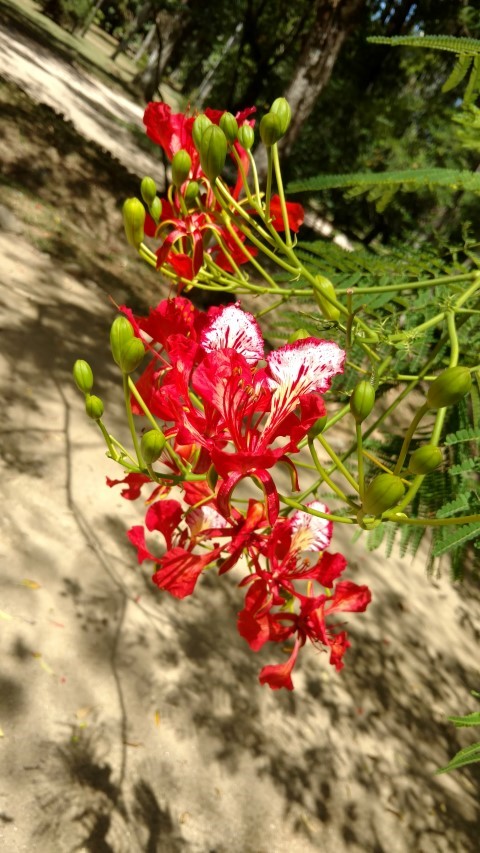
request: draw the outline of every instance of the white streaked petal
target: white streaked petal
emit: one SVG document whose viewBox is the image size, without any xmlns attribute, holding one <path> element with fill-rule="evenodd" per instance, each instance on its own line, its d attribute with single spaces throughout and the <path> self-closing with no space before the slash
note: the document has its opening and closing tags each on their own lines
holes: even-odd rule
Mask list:
<svg viewBox="0 0 480 853">
<path fill-rule="evenodd" d="M 333 525 L 331 521 L 315 516 L 303 511 L 296 511 L 291 518 L 292 544 L 290 549 L 295 552 L 306 551 L 317 551 L 321 552 L 327 549 L 331 541 Z M 307 505 L 318 512 L 329 513 L 328 507 L 320 501 L 314 501 Z"/>
<path fill-rule="evenodd" d="M 248 363 L 255 364 L 264 357 L 264 344 L 260 328 L 253 315 L 242 310 L 239 304 L 224 306 L 221 311 L 203 331 L 200 342 L 203 349 L 207 352 L 222 349 L 234 349 L 244 357 Z"/>
<path fill-rule="evenodd" d="M 313 392 L 323 393 L 329 389 L 333 376 L 343 371 L 345 352 L 334 342 L 321 340 L 314 338 L 307 338 L 285 346 L 269 354 L 267 358 L 267 364 L 271 377 L 268 382 L 272 391 L 283 385 L 286 396 L 290 398 L 293 393 L 296 397 Z"/>
</svg>

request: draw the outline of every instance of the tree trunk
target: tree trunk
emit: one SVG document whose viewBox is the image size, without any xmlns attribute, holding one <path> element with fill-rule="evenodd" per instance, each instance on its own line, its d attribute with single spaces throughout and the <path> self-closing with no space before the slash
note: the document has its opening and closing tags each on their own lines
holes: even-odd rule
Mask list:
<svg viewBox="0 0 480 853">
<path fill-rule="evenodd" d="M 115 61 L 119 54 L 125 51 L 134 35 L 148 20 L 153 14 L 153 8 L 150 0 L 146 0 L 139 9 L 136 16 L 126 31 L 125 34 L 111 56 L 111 60 Z"/>
<path fill-rule="evenodd" d="M 308 118 L 321 92 L 329 80 L 335 63 L 345 40 L 357 22 L 366 4 L 366 0 L 316 0 L 317 11 L 315 23 L 303 47 L 296 72 L 284 94 L 291 107 L 292 119 L 290 126 L 280 145 L 282 152 L 288 156 L 299 134 L 304 123 Z"/>
<path fill-rule="evenodd" d="M 101 7 L 106 0 L 97 0 L 97 1 L 88 16 L 80 33 L 80 37 L 84 37 L 89 29 L 93 23 L 97 12 Z"/>
</svg>

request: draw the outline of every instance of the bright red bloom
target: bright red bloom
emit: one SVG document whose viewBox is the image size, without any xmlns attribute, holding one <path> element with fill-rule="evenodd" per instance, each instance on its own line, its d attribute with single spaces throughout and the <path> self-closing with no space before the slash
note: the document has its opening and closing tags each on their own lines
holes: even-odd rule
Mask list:
<svg viewBox="0 0 480 853">
<path fill-rule="evenodd" d="M 299 203 L 286 201 L 287 218 L 290 230 L 296 233 L 304 222 L 304 208 Z M 280 199 L 278 195 L 274 195 L 271 199 L 270 206 L 270 214 L 272 218 L 272 224 L 276 231 L 285 231 L 283 220 Z"/>
</svg>

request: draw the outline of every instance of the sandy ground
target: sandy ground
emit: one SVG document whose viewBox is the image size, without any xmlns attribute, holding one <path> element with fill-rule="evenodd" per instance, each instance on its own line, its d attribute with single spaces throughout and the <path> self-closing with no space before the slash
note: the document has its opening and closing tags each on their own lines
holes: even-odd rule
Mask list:
<svg viewBox="0 0 480 853">
<path fill-rule="evenodd" d="M 205 577 L 193 598 L 179 603 L 154 589 L 125 539 L 125 530 L 139 519 L 143 507 L 127 503 L 105 486 L 105 475 L 117 475 L 70 379 L 74 358 L 87 356 L 94 368 L 112 432 L 123 434 L 118 377 L 106 356 L 111 309 L 106 293 L 93 281 L 78 281 L 29 244 L 16 217 L 9 216 L 1 238 L 0 318 L 2 327 L 0 441 L 2 508 L 0 523 L 2 671 L 0 677 L 0 849 L 10 852 L 162 853 L 365 853 L 477 853 L 479 833 L 479 768 L 437 778 L 433 772 L 473 738 L 472 732 L 456 732 L 445 715 L 475 710 L 468 690 L 479 687 L 480 593 L 471 580 L 454 587 L 446 574 L 436 581 L 426 577 L 421 553 L 414 561 L 368 553 L 343 530 L 336 531 L 336 546 L 348 555 L 351 579 L 371 585 L 374 601 L 367 614 L 351 619 L 352 645 L 340 676 L 331 671 L 324 657 L 308 649 L 298 670 L 295 693 L 273 693 L 257 684 L 257 671 L 272 655 L 251 653 L 234 629 L 240 599 L 233 578 Z M 23 81 L 36 98 L 76 103 L 78 127 L 82 128 L 81 94 L 88 84 L 75 72 L 78 90 L 63 91 L 68 70 L 50 56 L 37 53 L 33 82 L 26 79 L 24 41 L 15 50 L 10 40 L 9 52 L 1 51 L 0 71 Z M 91 101 L 105 98 L 104 88 L 90 79 L 85 108 L 85 133 L 93 133 Z M 109 92 L 109 109 L 115 109 L 114 96 Z"/>
</svg>

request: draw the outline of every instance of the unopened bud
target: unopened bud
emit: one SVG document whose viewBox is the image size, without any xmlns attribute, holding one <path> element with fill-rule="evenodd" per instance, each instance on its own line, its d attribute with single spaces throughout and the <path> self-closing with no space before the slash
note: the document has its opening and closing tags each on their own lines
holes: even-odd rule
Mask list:
<svg viewBox="0 0 480 853">
<path fill-rule="evenodd" d="M 119 365 L 123 373 L 128 374 L 134 372 L 141 362 L 145 354 L 145 348 L 142 342 L 139 338 L 133 337 L 121 348 Z"/>
<path fill-rule="evenodd" d="M 311 440 L 315 439 L 316 437 L 324 431 L 329 416 L 325 415 L 320 418 L 316 420 L 308 432 L 308 438 Z"/>
<path fill-rule="evenodd" d="M 86 413 L 88 417 L 96 421 L 100 420 L 103 415 L 104 411 L 104 406 L 102 400 L 98 396 L 87 394 L 85 399 L 85 403 Z"/>
<path fill-rule="evenodd" d="M 270 147 L 274 145 L 282 136 L 282 126 L 280 117 L 274 113 L 270 112 L 264 115 L 260 123 L 260 137 L 265 146 Z"/>
<path fill-rule="evenodd" d="M 203 134 L 207 127 L 209 127 L 212 123 L 210 119 L 203 113 L 198 115 L 193 124 L 192 129 L 192 136 L 195 147 L 200 152 L 200 147 Z"/>
<path fill-rule="evenodd" d="M 147 176 L 142 179 L 140 188 L 142 197 L 145 203 L 150 208 L 155 198 L 156 198 L 157 190 L 155 182 L 152 178 Z"/>
<path fill-rule="evenodd" d="M 356 386 L 350 398 L 350 410 L 355 419 L 357 424 L 361 424 L 370 414 L 374 406 L 375 400 L 375 391 L 371 383 L 366 380 L 361 380 Z"/>
<path fill-rule="evenodd" d="M 242 146 L 246 150 L 250 150 L 254 144 L 254 140 L 255 136 L 253 128 L 248 124 L 243 124 L 238 131 L 237 137 L 238 141 Z"/>
<path fill-rule="evenodd" d="M 226 137 L 228 142 L 232 143 L 236 140 L 238 131 L 238 124 L 236 119 L 234 115 L 226 111 L 220 118 L 219 125 Z"/>
<path fill-rule="evenodd" d="M 187 203 L 191 203 L 197 198 L 199 191 L 199 185 L 197 181 L 190 181 L 185 189 L 184 198 Z"/>
<path fill-rule="evenodd" d="M 73 374 L 74 380 L 79 390 L 85 394 L 89 393 L 93 386 L 94 381 L 92 369 L 86 361 L 79 359 L 75 363 L 73 369 Z"/>
<path fill-rule="evenodd" d="M 208 178 L 212 184 L 221 172 L 225 163 L 227 152 L 227 140 L 221 128 L 212 124 L 206 128 L 202 136 L 200 146 L 200 159 L 202 170 Z"/>
<path fill-rule="evenodd" d="M 425 475 L 433 471 L 442 463 L 443 457 L 441 450 L 437 447 L 433 445 L 425 445 L 416 449 L 410 456 L 408 468 L 409 472 L 415 475 Z"/>
<path fill-rule="evenodd" d="M 134 336 L 134 331 L 132 325 L 125 316 L 121 315 L 113 321 L 110 331 L 110 341 L 111 349 L 115 362 L 120 366 L 121 353 L 124 347 Z"/>
<path fill-rule="evenodd" d="M 285 98 L 281 97 L 275 100 L 271 106 L 270 112 L 276 115 L 280 120 L 281 132 L 282 136 L 284 135 L 290 125 L 291 117 L 291 109 L 288 102 Z"/>
<path fill-rule="evenodd" d="M 125 201 L 122 209 L 125 232 L 128 243 L 138 249 L 144 238 L 144 226 L 146 214 L 144 206 L 139 199 L 132 197 Z"/>
<path fill-rule="evenodd" d="M 322 314 L 326 319 L 337 322 L 340 317 L 340 310 L 324 297 L 336 298 L 335 288 L 330 280 L 320 275 L 315 275 L 315 283 L 313 287 L 313 292 L 314 298 Z"/>
<path fill-rule="evenodd" d="M 367 488 L 364 496 L 363 505 L 363 509 L 368 515 L 378 516 L 398 503 L 404 495 L 405 488 L 400 477 L 394 475 L 389 473 L 383 473 L 374 478 Z"/>
<path fill-rule="evenodd" d="M 187 179 L 191 168 L 192 163 L 191 158 L 187 151 L 183 149 L 177 151 L 173 157 L 171 165 L 172 167 L 172 182 L 176 187 L 180 187 Z"/>
<path fill-rule="evenodd" d="M 298 329 L 289 336 L 287 341 L 288 345 L 304 339 L 311 337 L 311 334 L 303 328 Z"/>
<path fill-rule="evenodd" d="M 457 404 L 471 389 L 472 381 L 470 372 L 467 367 L 458 366 L 454 366 L 446 369 L 436 378 L 428 390 L 427 399 L 427 404 L 430 409 L 437 409 Z"/>
<path fill-rule="evenodd" d="M 150 214 L 156 225 L 159 221 L 162 213 L 162 204 L 161 200 L 157 195 L 153 200 L 149 208 Z"/>
<path fill-rule="evenodd" d="M 163 451 L 166 441 L 164 434 L 160 430 L 152 429 L 143 434 L 141 441 L 141 449 L 142 455 L 146 464 L 150 465 L 157 461 Z"/>
</svg>

